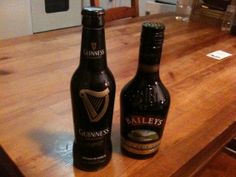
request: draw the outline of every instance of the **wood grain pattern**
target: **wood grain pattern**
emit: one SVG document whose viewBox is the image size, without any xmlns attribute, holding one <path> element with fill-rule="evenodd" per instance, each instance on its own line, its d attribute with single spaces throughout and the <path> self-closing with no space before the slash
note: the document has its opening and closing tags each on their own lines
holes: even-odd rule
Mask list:
<svg viewBox="0 0 236 177">
<path fill-rule="evenodd" d="M 236 38 L 220 31 L 218 27 L 195 21 L 188 23 L 175 21 L 173 15 L 164 14 L 126 20 L 107 24 L 106 33 L 108 64 L 116 79 L 117 89 L 112 130 L 113 154 L 111 162 L 103 169 L 97 172 L 90 173 L 81 171 L 73 168 L 71 152 L 73 140 L 73 131 L 72 116 L 69 87 L 72 74 L 78 65 L 80 52 L 81 28 L 72 28 L 42 33 L 24 37 L 0 41 L 0 58 L 11 57 L 6 60 L 0 60 L 0 71 L 13 71 L 9 74 L 0 75 L 0 143 L 17 164 L 26 177 L 135 177 L 154 177 L 166 177 L 179 174 L 179 170 L 184 169 L 180 174 L 188 171 L 187 175 L 191 175 L 195 172 L 194 163 L 198 164 L 199 160 L 206 161 L 216 152 L 209 151 L 212 142 L 217 141 L 214 145 L 216 149 L 220 149 L 226 140 L 221 140 L 222 136 L 228 138 L 236 134 L 235 130 L 236 110 Z M 145 20 L 160 21 L 166 25 L 165 39 L 160 70 L 162 80 L 171 93 L 172 102 L 160 150 L 155 157 L 145 160 L 135 160 L 122 155 L 120 151 L 119 110 L 119 96 L 121 88 L 133 77 L 136 72 L 141 25 Z M 220 49 L 233 54 L 230 58 L 219 61 L 206 57 L 206 54 Z"/>
<path fill-rule="evenodd" d="M 196 177 L 212 177 L 210 176 L 219 177 L 235 177 L 236 171 L 236 155 L 234 154 L 232 154 L 222 149 L 216 156 L 212 158 L 208 164 L 195 175 L 193 176 Z"/>
</svg>

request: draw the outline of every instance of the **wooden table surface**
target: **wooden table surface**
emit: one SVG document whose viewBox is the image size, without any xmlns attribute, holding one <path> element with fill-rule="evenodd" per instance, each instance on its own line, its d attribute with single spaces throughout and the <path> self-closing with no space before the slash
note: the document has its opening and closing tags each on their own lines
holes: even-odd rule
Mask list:
<svg viewBox="0 0 236 177">
<path fill-rule="evenodd" d="M 69 87 L 72 74 L 78 65 L 80 52 L 81 31 L 80 27 L 59 30 L 6 40 L 0 42 L 0 143 L 26 177 L 141 177 L 183 177 L 192 175 L 202 166 L 230 139 L 236 135 L 236 38 L 224 32 L 221 32 L 219 27 L 209 25 L 196 21 L 188 23 L 176 21 L 172 15 L 156 15 L 109 24 L 106 28 L 106 37 L 108 60 L 108 64 L 116 79 L 117 88 L 112 131 L 113 151 L 112 160 L 105 168 L 97 172 L 84 172 L 72 167 L 73 124 Z M 133 77 L 136 72 L 141 25 L 144 20 L 160 21 L 166 25 L 166 31 L 160 73 L 162 80 L 170 92 L 172 101 L 163 138 L 159 152 L 153 158 L 145 160 L 135 160 L 122 155 L 120 151 L 119 106 L 119 96 L 121 88 Z M 234 55 L 223 60 L 214 60 L 205 55 L 216 50 L 223 50 Z"/>
</svg>

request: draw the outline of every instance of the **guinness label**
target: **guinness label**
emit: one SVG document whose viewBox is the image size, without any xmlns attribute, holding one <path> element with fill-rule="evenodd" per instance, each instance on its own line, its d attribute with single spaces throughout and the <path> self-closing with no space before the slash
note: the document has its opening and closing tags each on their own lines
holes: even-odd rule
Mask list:
<svg viewBox="0 0 236 177">
<path fill-rule="evenodd" d="M 107 87 L 105 90 L 101 91 L 100 92 L 87 89 L 82 89 L 79 94 L 82 99 L 84 105 L 88 114 L 88 116 L 91 122 L 97 122 L 103 117 L 107 110 L 109 103 L 109 90 Z"/>
<path fill-rule="evenodd" d="M 104 55 L 105 53 L 105 49 L 97 49 L 97 44 L 96 42 L 92 42 L 90 43 L 91 49 L 86 49 L 86 48 L 82 50 L 84 56 L 88 57 L 92 59 L 95 59 Z"/>
<path fill-rule="evenodd" d="M 106 128 L 106 129 L 98 131 L 86 131 L 82 129 L 79 129 L 79 135 L 85 138 L 96 139 L 102 138 L 108 134 L 109 134 L 110 131 L 109 128 Z"/>
</svg>

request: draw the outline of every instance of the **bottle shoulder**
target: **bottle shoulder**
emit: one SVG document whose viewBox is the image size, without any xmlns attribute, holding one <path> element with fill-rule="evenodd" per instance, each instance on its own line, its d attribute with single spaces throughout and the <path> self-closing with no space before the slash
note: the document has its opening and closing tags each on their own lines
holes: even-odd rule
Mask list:
<svg viewBox="0 0 236 177">
<path fill-rule="evenodd" d="M 121 103 L 123 107 L 124 107 L 135 112 L 148 112 L 151 114 L 155 114 L 156 110 L 157 111 L 168 109 L 168 108 L 170 104 L 170 96 L 168 91 L 162 83 L 161 81 L 155 81 L 151 83 L 141 82 L 134 79 L 133 79 L 122 89 L 121 96 Z"/>
<path fill-rule="evenodd" d="M 98 71 L 82 69 L 78 68 L 74 73 L 71 80 L 71 88 L 76 90 L 85 88 L 89 89 L 98 90 L 102 90 L 107 87 L 110 87 L 111 90 L 115 89 L 115 80 L 113 75 L 110 71 L 109 69 L 106 69 Z"/>
<path fill-rule="evenodd" d="M 149 81 L 147 80 L 139 80 L 135 78 L 134 78 L 131 80 L 123 87 L 122 92 L 122 93 L 126 94 L 125 93 L 129 94 L 133 92 L 137 92 L 148 89 L 149 90 L 156 90 L 156 89 L 160 91 L 167 92 L 167 94 L 169 94 L 167 89 L 161 81 L 162 80 L 157 80 L 159 79 Z"/>
</svg>

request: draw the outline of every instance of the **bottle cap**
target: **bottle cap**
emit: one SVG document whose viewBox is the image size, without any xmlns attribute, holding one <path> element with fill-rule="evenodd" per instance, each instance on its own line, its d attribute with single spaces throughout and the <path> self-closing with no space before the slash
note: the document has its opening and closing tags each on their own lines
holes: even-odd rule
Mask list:
<svg viewBox="0 0 236 177">
<path fill-rule="evenodd" d="M 164 31 L 165 27 L 166 26 L 162 23 L 158 22 L 144 22 L 143 25 L 143 30 L 149 30 L 151 32 L 155 32 L 153 33 L 157 32 L 161 32 Z"/>
<path fill-rule="evenodd" d="M 164 35 L 165 25 L 161 23 L 157 22 L 144 22 L 142 28 L 142 32 L 141 39 L 142 43 L 152 46 L 158 46 L 162 44 L 164 39 Z"/>
<path fill-rule="evenodd" d="M 83 8 L 83 9 L 81 13 L 83 15 L 82 22 L 82 23 L 84 27 L 95 28 L 103 27 L 104 25 L 105 19 L 104 21 L 104 16 L 105 12 L 103 8 L 99 7 L 87 7 Z"/>
</svg>

